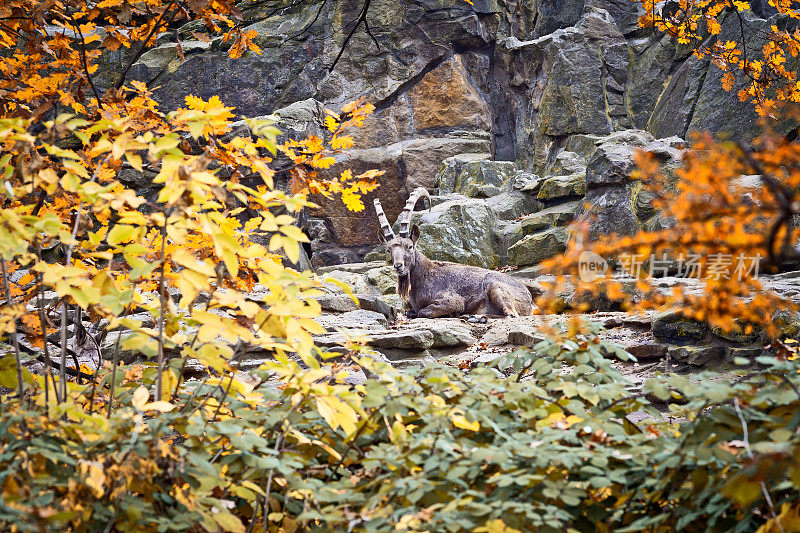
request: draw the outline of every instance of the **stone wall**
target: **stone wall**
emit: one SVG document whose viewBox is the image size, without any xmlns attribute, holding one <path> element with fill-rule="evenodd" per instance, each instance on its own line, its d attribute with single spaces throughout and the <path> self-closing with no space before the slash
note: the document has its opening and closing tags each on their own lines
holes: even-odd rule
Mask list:
<svg viewBox="0 0 800 533">
<path fill-rule="evenodd" d="M 668 38 L 638 28 L 638 5 L 628 0 L 475 0 L 473 7 L 462 0 L 373 0 L 367 17 L 373 38 L 360 27 L 333 70 L 329 69 L 361 7 L 361 2 L 310 0 L 288 4 L 276 1 L 242 3 L 248 30 L 255 30 L 263 55 L 248 54 L 239 60 L 228 59 L 225 42 L 198 40 L 199 25 L 189 24 L 178 31 L 185 60 L 180 60 L 173 32 L 164 38 L 133 67 L 129 76 L 160 86 L 155 95 L 168 110 L 180 106 L 188 93 L 207 98 L 216 94 L 246 117 L 279 114 L 288 135 L 303 135 L 318 128 L 319 111 L 364 96 L 377 107 L 364 128 L 357 132 L 357 148 L 342 156 L 334 170 L 378 168 L 387 171 L 377 194 L 391 219 L 397 215 L 409 191 L 418 185 L 436 190 L 444 162 L 460 157 L 514 162 L 513 180 L 501 184 L 479 183 L 497 194 L 451 190 L 447 194 L 462 194 L 439 225 L 444 230 L 470 213 L 487 208 L 497 223 L 497 210 L 517 217 L 545 209 L 540 218 L 556 223 L 536 229 L 545 222 L 527 223 L 528 235 L 549 230 L 543 241 L 557 249 L 565 238 L 560 227 L 576 209 L 575 201 L 586 194 L 599 205 L 620 194 L 629 199 L 636 191 L 591 182 L 591 158 L 599 138 L 634 128 L 647 137 L 645 144 L 656 138 L 686 138 L 693 131 L 706 129 L 748 139 L 758 131 L 754 109 L 720 88 L 720 72 Z M 308 214 L 306 228 L 313 240 L 310 252 L 315 265 L 358 261 L 378 244 L 378 229 L 371 207 L 355 216 L 333 202 L 321 201 L 322 209 Z M 524 234 L 509 218 L 480 244 L 495 251 L 488 264 L 495 267 L 516 256 L 507 250 Z M 753 29 L 777 22 L 766 2 L 759 2 L 747 16 Z M 495 207 L 462 199 L 489 198 L 502 194 Z M 464 237 L 461 244 L 465 257 L 476 242 Z M 632 213 L 620 213 L 633 226 L 643 221 Z M 549 178 L 534 188 L 530 176 Z M 512 181 L 526 182 L 529 190 L 515 189 Z M 723 34 L 734 31 L 731 20 L 725 20 Z M 562 169 L 564 162 L 578 167 Z"/>
</svg>

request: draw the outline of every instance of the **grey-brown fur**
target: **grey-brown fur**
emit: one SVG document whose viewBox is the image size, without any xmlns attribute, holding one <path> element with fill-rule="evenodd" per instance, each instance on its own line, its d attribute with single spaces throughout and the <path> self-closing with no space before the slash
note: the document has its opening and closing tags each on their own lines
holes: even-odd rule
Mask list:
<svg viewBox="0 0 800 533">
<path fill-rule="evenodd" d="M 419 227 L 415 225 L 408 230 L 411 212 L 419 197 L 428 195 L 426 190 L 419 188 L 414 191 L 400 218 L 401 233 L 395 236 L 381 208 L 379 200 L 375 198 L 375 208 L 383 230 L 384 241 L 398 275 L 398 292 L 408 304 L 415 315 L 428 318 L 469 314 L 477 314 L 501 316 L 518 316 L 532 314 L 533 305 L 530 293 L 520 281 L 505 274 L 477 267 L 448 262 L 430 260 L 416 248 L 416 244 L 420 234 Z"/>
</svg>

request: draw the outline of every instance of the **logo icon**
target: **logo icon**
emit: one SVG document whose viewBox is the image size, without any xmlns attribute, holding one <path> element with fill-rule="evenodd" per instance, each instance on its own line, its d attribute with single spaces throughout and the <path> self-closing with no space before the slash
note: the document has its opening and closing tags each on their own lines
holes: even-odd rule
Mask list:
<svg viewBox="0 0 800 533">
<path fill-rule="evenodd" d="M 592 282 L 604 278 L 608 269 L 608 264 L 604 258 L 594 252 L 588 251 L 583 251 L 578 258 L 579 276 L 583 282 Z"/>
</svg>

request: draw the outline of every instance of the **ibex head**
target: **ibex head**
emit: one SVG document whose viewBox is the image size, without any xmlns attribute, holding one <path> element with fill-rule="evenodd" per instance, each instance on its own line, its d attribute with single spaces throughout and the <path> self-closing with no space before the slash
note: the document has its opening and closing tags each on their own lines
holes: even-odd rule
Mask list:
<svg viewBox="0 0 800 533">
<path fill-rule="evenodd" d="M 374 199 L 375 210 L 380 223 L 382 232 L 381 236 L 391 257 L 392 263 L 399 277 L 404 277 L 408 275 L 410 269 L 413 265 L 416 257 L 416 251 L 415 247 L 420 235 L 420 231 L 417 225 L 410 226 L 411 215 L 418 200 L 422 197 L 427 198 L 430 207 L 430 196 L 425 188 L 418 187 L 411 194 L 403 210 L 399 216 L 400 226 L 399 234 L 395 235 L 381 206 L 379 199 Z"/>
</svg>

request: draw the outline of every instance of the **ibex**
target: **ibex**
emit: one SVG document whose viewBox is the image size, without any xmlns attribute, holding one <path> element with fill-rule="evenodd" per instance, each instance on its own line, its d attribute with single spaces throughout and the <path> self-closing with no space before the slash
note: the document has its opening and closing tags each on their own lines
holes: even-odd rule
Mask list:
<svg viewBox="0 0 800 533">
<path fill-rule="evenodd" d="M 378 199 L 374 200 L 375 211 L 381 226 L 383 240 L 398 276 L 398 293 L 410 307 L 409 315 L 428 318 L 463 315 L 518 316 L 531 314 L 533 309 L 532 299 L 529 291 L 520 281 L 508 275 L 482 268 L 449 262 L 431 260 L 421 253 L 416 245 L 420 235 L 420 228 L 415 224 L 409 231 L 411 215 L 418 200 L 424 196 L 430 204 L 430 198 L 426 189 L 419 187 L 413 191 L 398 219 L 400 223 L 399 235 L 395 235 Z"/>
</svg>

